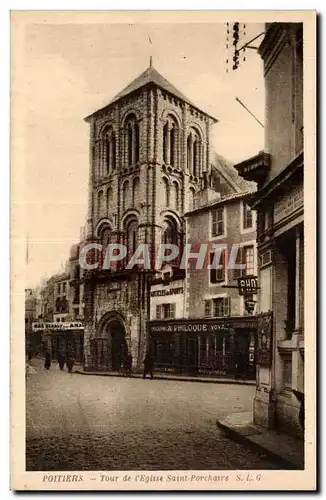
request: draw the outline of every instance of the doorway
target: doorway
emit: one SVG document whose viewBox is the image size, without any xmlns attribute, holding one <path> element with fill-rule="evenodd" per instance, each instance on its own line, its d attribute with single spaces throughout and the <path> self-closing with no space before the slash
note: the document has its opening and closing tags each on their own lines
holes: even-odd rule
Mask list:
<svg viewBox="0 0 326 500">
<path fill-rule="evenodd" d="M 128 349 L 125 337 L 125 330 L 123 325 L 118 321 L 111 321 L 108 326 L 111 337 L 111 363 L 112 371 L 119 371 L 123 369 L 124 361 L 128 353 Z"/>
</svg>

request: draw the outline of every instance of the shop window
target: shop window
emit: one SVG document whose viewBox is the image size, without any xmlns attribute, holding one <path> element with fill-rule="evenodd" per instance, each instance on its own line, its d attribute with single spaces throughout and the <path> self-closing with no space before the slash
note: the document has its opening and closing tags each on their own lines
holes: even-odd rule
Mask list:
<svg viewBox="0 0 326 500">
<path fill-rule="evenodd" d="M 212 226 L 211 230 L 212 234 L 212 237 L 223 236 L 224 234 L 225 223 L 224 218 L 224 207 L 218 209 L 216 209 L 212 211 Z"/>
<path fill-rule="evenodd" d="M 200 339 L 200 363 L 201 365 L 205 365 L 207 362 L 207 340 L 206 336 L 201 336 Z"/>
<path fill-rule="evenodd" d="M 221 283 L 225 281 L 225 271 L 226 249 L 224 249 L 221 253 L 220 257 L 220 261 L 216 263 L 216 267 L 214 267 L 210 268 L 210 283 Z M 215 252 L 211 252 L 213 253 L 210 253 L 210 265 L 213 266 L 214 262 Z"/>
<path fill-rule="evenodd" d="M 243 229 L 248 229 L 253 227 L 253 213 L 250 207 L 244 202 L 243 203 Z"/>
</svg>

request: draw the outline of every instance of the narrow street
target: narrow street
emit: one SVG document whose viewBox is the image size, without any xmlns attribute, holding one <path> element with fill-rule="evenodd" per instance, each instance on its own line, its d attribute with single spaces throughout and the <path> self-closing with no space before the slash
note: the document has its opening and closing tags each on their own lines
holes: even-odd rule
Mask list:
<svg viewBox="0 0 326 500">
<path fill-rule="evenodd" d="M 216 425 L 216 419 L 236 411 L 250 411 L 255 387 L 232 385 L 197 383 L 112 377 L 86 376 L 74 373 L 60 372 L 57 365 L 53 364 L 48 372 L 43 367 L 41 360 L 34 360 L 30 363 L 34 369 L 27 376 L 26 411 L 26 470 L 170 470 L 277 469 L 277 465 L 226 438 Z"/>
</svg>

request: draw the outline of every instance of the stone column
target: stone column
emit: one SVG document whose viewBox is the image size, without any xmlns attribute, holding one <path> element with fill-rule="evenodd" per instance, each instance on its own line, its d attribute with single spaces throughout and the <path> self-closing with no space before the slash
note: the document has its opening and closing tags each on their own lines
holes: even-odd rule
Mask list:
<svg viewBox="0 0 326 500">
<path fill-rule="evenodd" d="M 301 280 L 301 271 L 300 273 L 302 255 L 301 248 L 301 233 L 300 226 L 295 229 L 296 233 L 295 256 L 296 269 L 295 280 L 295 328 L 292 336 L 292 340 L 294 348 L 292 352 L 292 388 L 304 393 L 304 381 L 303 383 L 304 367 L 303 360 L 299 350 L 299 345 L 303 324 L 301 324 L 301 301 L 302 297 L 301 292 L 302 285 Z"/>
</svg>

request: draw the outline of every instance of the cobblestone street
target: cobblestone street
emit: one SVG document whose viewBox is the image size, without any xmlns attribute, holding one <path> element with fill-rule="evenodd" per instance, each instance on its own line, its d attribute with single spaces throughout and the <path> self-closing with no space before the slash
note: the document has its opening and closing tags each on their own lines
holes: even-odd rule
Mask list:
<svg viewBox="0 0 326 500">
<path fill-rule="evenodd" d="M 216 425 L 216 419 L 235 411 L 250 411 L 255 387 L 231 385 L 91 376 L 86 376 L 74 373 L 60 372 L 55 363 L 48 372 L 43 369 L 41 360 L 33 360 L 31 364 L 34 369 L 27 375 L 26 470 L 174 470 L 205 469 L 209 470 L 230 469 L 276 469 L 277 465 L 273 464 L 265 458 L 226 438 Z"/>
</svg>

